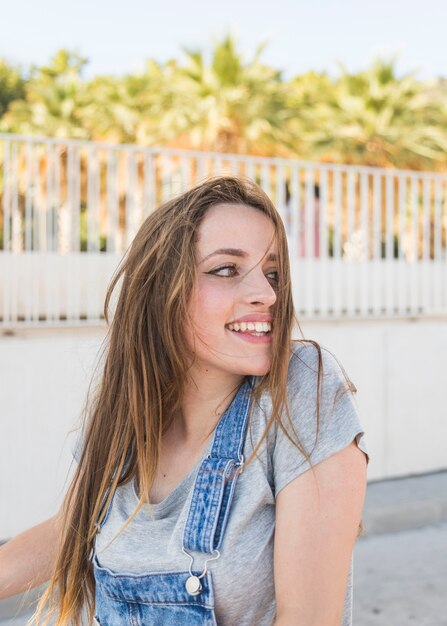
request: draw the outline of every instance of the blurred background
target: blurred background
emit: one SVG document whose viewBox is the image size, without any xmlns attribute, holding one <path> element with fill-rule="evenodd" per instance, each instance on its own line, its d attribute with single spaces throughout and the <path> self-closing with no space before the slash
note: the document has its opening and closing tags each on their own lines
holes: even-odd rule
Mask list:
<svg viewBox="0 0 447 626">
<path fill-rule="evenodd" d="M 255 179 L 271 197 L 283 217 L 289 240 L 295 305 L 304 336 L 320 342 L 336 355 L 358 388 L 357 399 L 371 457 L 364 517 L 366 532 L 355 548 L 354 624 L 361 626 L 446 626 L 447 544 L 447 429 L 445 372 L 447 367 L 447 67 L 443 51 L 447 5 L 439 0 L 370 3 L 347 0 L 228 2 L 215 6 L 202 1 L 153 3 L 135 0 L 64 3 L 47 0 L 32 4 L 19 0 L 2 8 L 2 35 L 0 41 L 0 377 L 2 384 L 0 459 L 0 540 L 4 541 L 57 511 L 71 472 L 71 447 L 106 330 L 102 305 L 109 280 L 143 220 L 163 201 L 214 174 L 235 174 Z M 25 624 L 25 613 L 18 613 L 22 597 L 0 604 L 0 624 Z"/>
</svg>

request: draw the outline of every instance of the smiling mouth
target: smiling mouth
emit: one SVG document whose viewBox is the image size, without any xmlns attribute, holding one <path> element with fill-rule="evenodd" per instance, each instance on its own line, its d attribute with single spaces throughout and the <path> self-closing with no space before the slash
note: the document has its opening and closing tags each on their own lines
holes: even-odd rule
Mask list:
<svg viewBox="0 0 447 626">
<path fill-rule="evenodd" d="M 269 322 L 243 322 L 239 323 L 228 324 L 226 327 L 229 330 L 233 332 L 245 334 L 253 336 L 264 336 L 270 334 L 272 331 L 272 324 Z"/>
</svg>

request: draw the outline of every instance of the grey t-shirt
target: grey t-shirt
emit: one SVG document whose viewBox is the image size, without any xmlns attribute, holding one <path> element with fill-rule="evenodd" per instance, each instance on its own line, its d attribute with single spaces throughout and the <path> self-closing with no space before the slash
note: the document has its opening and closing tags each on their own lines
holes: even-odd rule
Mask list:
<svg viewBox="0 0 447 626">
<path fill-rule="evenodd" d="M 275 603 L 273 575 L 273 557 L 275 518 L 275 496 L 291 481 L 310 468 L 304 456 L 279 429 L 272 429 L 254 459 L 239 477 L 219 559 L 207 563 L 214 585 L 216 618 L 219 626 L 272 626 L 275 618 Z M 143 574 L 160 571 L 188 571 L 189 559 L 182 551 L 182 537 L 199 462 L 162 502 L 152 505 L 152 518 L 145 506 L 123 532 L 119 532 L 134 510 L 138 500 L 133 481 L 117 489 L 105 523 L 96 540 L 96 555 L 100 565 L 116 573 Z M 316 441 L 317 351 L 311 344 L 294 344 L 288 375 L 288 399 L 290 413 L 296 432 L 315 465 L 341 450 L 354 440 L 369 459 L 364 440 L 364 433 L 352 393 L 344 390 L 346 382 L 339 366 L 329 350 L 322 349 L 324 374 L 322 378 L 319 433 Z M 265 429 L 272 408 L 270 395 L 265 392 L 251 414 L 244 455 L 248 457 Z M 353 563 L 351 559 L 341 626 L 352 626 L 352 583 Z M 201 570 L 205 557 L 195 554 L 194 569 Z M 211 440 L 204 454 L 211 448 Z"/>
</svg>

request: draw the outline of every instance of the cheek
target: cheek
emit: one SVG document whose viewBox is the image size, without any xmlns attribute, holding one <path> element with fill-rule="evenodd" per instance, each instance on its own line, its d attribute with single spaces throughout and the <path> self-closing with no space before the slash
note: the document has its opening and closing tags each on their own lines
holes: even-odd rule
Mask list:
<svg viewBox="0 0 447 626">
<path fill-rule="evenodd" d="M 206 285 L 200 285 L 195 294 L 192 298 L 189 310 L 195 327 L 195 331 L 198 335 L 209 334 L 216 335 L 222 333 L 225 324 L 231 321 L 231 316 L 233 309 L 234 300 L 229 289 L 226 290 L 216 285 L 204 284 Z"/>
<path fill-rule="evenodd" d="M 220 285 L 213 282 L 206 282 L 200 285 L 196 293 L 195 301 L 197 314 L 200 315 L 225 317 L 228 310 L 232 307 L 234 299 L 233 290 L 228 286 Z"/>
</svg>

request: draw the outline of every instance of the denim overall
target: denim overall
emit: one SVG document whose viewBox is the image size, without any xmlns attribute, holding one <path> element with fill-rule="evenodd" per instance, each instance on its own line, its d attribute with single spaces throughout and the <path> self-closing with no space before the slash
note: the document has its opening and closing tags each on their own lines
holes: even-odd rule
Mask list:
<svg viewBox="0 0 447 626">
<path fill-rule="evenodd" d="M 133 626 L 216 626 L 212 577 L 207 568 L 207 563 L 218 558 L 228 519 L 238 476 L 242 471 L 244 461 L 243 452 L 249 409 L 252 395 L 253 377 L 248 377 L 239 390 L 228 409 L 220 419 L 216 428 L 210 454 L 200 463 L 184 528 L 182 549 L 185 554 L 185 571 L 153 572 L 141 575 L 115 573 L 101 567 L 95 556 L 93 561 L 96 586 L 96 614 L 95 623 L 104 626 L 128 625 Z M 202 572 L 192 569 L 194 559 L 192 553 L 209 555 Z"/>
</svg>

